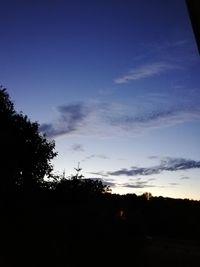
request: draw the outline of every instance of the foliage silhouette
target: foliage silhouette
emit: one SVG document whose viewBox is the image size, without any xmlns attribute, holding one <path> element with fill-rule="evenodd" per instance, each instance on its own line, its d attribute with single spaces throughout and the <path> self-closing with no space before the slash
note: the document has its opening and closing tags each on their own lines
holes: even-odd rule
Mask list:
<svg viewBox="0 0 200 267">
<path fill-rule="evenodd" d="M 100 179 L 84 178 L 84 176 L 80 173 L 81 169 L 78 163 L 78 168 L 74 168 L 76 172 L 75 174 L 70 177 L 69 178 L 65 177 L 65 172 L 60 176 L 56 176 L 52 175 L 53 180 L 51 184 L 51 187 L 55 193 L 57 195 L 62 199 L 86 199 L 106 193 L 110 193 L 111 191 L 110 187 L 104 184 L 103 183 Z"/>
<path fill-rule="evenodd" d="M 0 137 L 0 143 L 2 159 L 1 162 L 1 193 L 5 194 L 21 191 L 26 192 L 35 190 L 38 186 L 42 184 L 44 176 L 50 174 L 53 168 L 50 162 L 57 154 L 54 150 L 55 146 L 54 141 L 48 141 L 45 137 L 39 133 L 39 126 L 37 122 L 31 122 L 25 114 L 15 112 L 14 106 L 5 88 L 0 87 L 0 120 L 1 124 Z"/>
</svg>

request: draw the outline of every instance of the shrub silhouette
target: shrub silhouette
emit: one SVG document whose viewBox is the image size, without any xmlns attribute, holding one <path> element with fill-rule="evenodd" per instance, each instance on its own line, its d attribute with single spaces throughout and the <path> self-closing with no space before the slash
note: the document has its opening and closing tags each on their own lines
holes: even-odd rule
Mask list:
<svg viewBox="0 0 200 267">
<path fill-rule="evenodd" d="M 110 187 L 106 185 L 99 179 L 84 178 L 84 176 L 80 173 L 81 169 L 78 163 L 78 167 L 73 169 L 75 169 L 77 173 L 68 178 L 65 177 L 65 174 L 59 177 L 60 176 L 51 176 L 55 179 L 54 180 L 51 185 L 51 186 L 54 190 L 62 199 L 70 197 L 71 198 L 76 198 L 78 199 L 83 198 L 87 198 L 92 196 L 96 196 L 100 195 L 104 193 L 110 193 L 111 191 Z"/>
</svg>

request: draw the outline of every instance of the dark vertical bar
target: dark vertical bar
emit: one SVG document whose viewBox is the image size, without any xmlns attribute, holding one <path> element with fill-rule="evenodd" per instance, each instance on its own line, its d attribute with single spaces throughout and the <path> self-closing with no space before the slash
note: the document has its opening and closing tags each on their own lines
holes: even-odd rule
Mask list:
<svg viewBox="0 0 200 267">
<path fill-rule="evenodd" d="M 189 15 L 193 30 L 197 45 L 199 53 L 200 55 L 200 0 L 186 0 L 186 3 Z"/>
</svg>

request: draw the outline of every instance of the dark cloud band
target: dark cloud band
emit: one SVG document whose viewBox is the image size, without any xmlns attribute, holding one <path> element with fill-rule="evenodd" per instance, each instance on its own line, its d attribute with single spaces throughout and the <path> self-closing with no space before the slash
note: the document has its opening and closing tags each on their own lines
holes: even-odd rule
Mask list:
<svg viewBox="0 0 200 267">
<path fill-rule="evenodd" d="M 200 161 L 190 160 L 191 159 L 175 158 L 167 158 L 163 160 L 162 160 L 160 164 L 160 165 L 155 166 L 146 168 L 144 167 L 132 167 L 129 169 L 122 169 L 115 171 L 111 172 L 107 172 L 108 175 L 115 176 L 135 176 L 140 175 L 145 176 L 147 175 L 158 174 L 164 171 L 173 171 L 186 170 L 191 169 L 200 168 Z"/>
</svg>

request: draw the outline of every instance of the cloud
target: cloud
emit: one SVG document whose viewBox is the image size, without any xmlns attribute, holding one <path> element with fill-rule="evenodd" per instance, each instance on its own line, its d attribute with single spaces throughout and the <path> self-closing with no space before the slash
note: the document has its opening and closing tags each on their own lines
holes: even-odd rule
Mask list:
<svg viewBox="0 0 200 267">
<path fill-rule="evenodd" d="M 134 181 L 130 181 L 126 183 L 122 183 L 118 181 L 115 179 L 108 178 L 107 179 L 108 175 L 103 173 L 104 172 L 89 172 L 89 174 L 95 175 L 99 175 L 102 177 L 98 178 L 93 177 L 91 178 L 87 178 L 89 179 L 100 180 L 104 183 L 103 184 L 110 186 L 111 188 L 118 187 L 136 188 L 142 188 L 159 187 L 163 187 L 161 186 L 152 184 L 151 181 L 157 180 L 155 178 L 151 178 L 144 180 L 141 179 L 143 178 L 135 178 Z M 103 178 L 104 177 L 106 178 Z"/>
<path fill-rule="evenodd" d="M 120 182 L 115 179 L 107 178 L 108 175 L 106 175 L 101 172 L 90 172 L 90 174 L 98 175 L 103 176 L 99 178 L 91 177 L 93 178 L 86 178 L 88 179 L 101 180 L 103 184 L 110 186 L 112 188 L 118 187 L 125 188 L 133 188 L 137 189 L 142 188 L 164 187 L 165 186 L 156 185 L 151 183 L 151 181 L 156 180 L 155 178 L 152 178 L 144 180 L 141 178 L 135 178 L 134 181 L 125 182 L 125 183 Z M 104 177 L 105 175 L 105 178 L 102 178 Z"/>
<path fill-rule="evenodd" d="M 148 60 L 152 58 L 159 60 L 159 62 L 169 62 L 177 64 L 187 67 L 189 65 L 187 64 L 195 63 L 196 59 L 196 54 L 195 54 L 193 42 L 190 41 L 192 40 L 182 39 L 176 39 L 178 40 L 173 40 L 162 42 L 158 42 L 146 43 L 142 45 L 143 47 L 143 53 L 136 56 L 134 58 L 135 61 L 141 61 Z"/>
<path fill-rule="evenodd" d="M 73 145 L 72 145 L 71 149 L 75 152 L 84 152 L 84 149 L 82 144 L 75 144 Z"/>
<path fill-rule="evenodd" d="M 187 180 L 191 178 L 187 176 L 183 176 L 179 179 L 183 180 Z"/>
<path fill-rule="evenodd" d="M 156 187 L 160 187 L 162 186 L 152 184 L 151 182 L 156 180 L 155 178 L 151 178 L 144 180 L 144 179 L 140 177 L 138 178 L 130 179 L 129 182 L 118 185 L 120 184 L 117 185 L 121 187 L 133 188 L 137 189 L 138 188 L 149 188 Z"/>
<path fill-rule="evenodd" d="M 90 155 L 86 157 L 81 161 L 84 162 L 91 159 L 95 158 L 104 159 L 108 159 L 110 158 L 103 154 L 94 154 Z"/>
<path fill-rule="evenodd" d="M 174 47 L 180 47 L 184 46 L 189 42 L 186 40 L 176 40 L 178 41 L 174 41 L 170 42 L 168 41 L 164 43 L 161 45 L 160 44 L 160 49 L 165 49 L 170 48 L 170 49 Z"/>
<path fill-rule="evenodd" d="M 178 183 L 169 183 L 169 185 L 174 186 L 176 186 L 180 184 Z"/>
<path fill-rule="evenodd" d="M 103 177 L 108 177 L 108 175 L 103 172 L 99 171 L 100 172 L 89 172 L 89 174 L 95 175 Z"/>
<path fill-rule="evenodd" d="M 146 181 L 150 182 L 148 181 L 155 181 L 157 179 L 155 178 L 150 178 Z"/>
<path fill-rule="evenodd" d="M 85 118 L 89 115 L 90 111 L 83 103 L 74 103 L 76 104 L 72 104 L 60 106 L 57 109 L 59 116 L 56 122 L 47 124 L 45 123 L 40 126 L 40 131 L 46 134 L 46 136 L 52 138 L 60 135 L 67 134 L 74 132 L 83 124 Z"/>
<path fill-rule="evenodd" d="M 109 181 L 103 180 L 102 179 L 103 184 L 104 184 L 112 188 L 116 187 L 117 185 L 117 183 Z"/>
<path fill-rule="evenodd" d="M 105 128 L 108 123 L 107 119 L 110 115 L 115 113 L 117 105 L 96 101 L 88 101 L 87 103 L 83 102 L 76 103 L 72 103 L 67 105 L 63 105 L 56 108 L 58 113 L 56 120 L 50 123 L 45 123 L 41 124 L 40 128 L 40 132 L 44 133 L 47 137 L 52 138 L 57 137 L 61 135 L 72 134 L 91 135 L 103 133 Z"/>
<path fill-rule="evenodd" d="M 57 108 L 58 116 L 56 120 L 50 123 L 45 123 L 40 126 L 40 131 L 46 134 L 46 136 L 52 138 L 66 134 L 77 134 L 94 136 L 109 136 L 125 134 L 137 135 L 143 133 L 144 131 L 163 127 L 167 127 L 190 121 L 200 120 L 200 115 L 199 100 L 198 95 L 195 100 L 188 98 L 182 104 L 177 102 L 176 100 L 174 104 L 167 99 L 167 103 L 163 103 L 160 99 L 156 99 L 154 95 L 150 106 L 145 101 L 141 103 L 139 108 L 137 107 L 139 99 L 136 99 L 133 103 L 133 107 L 127 107 L 126 105 L 119 103 L 108 103 L 97 101 L 92 101 L 76 103 L 60 106 Z"/>
<path fill-rule="evenodd" d="M 110 120 L 110 124 L 113 126 L 119 127 L 129 132 L 133 132 L 138 133 L 145 131 L 143 130 L 158 128 L 163 127 L 167 127 L 186 122 L 191 121 L 200 120 L 200 111 L 199 107 L 194 106 L 192 107 L 181 106 L 179 107 L 173 107 L 170 109 L 164 109 L 166 108 L 154 110 L 144 112 L 138 115 L 128 115 L 124 114 L 114 117 Z"/>
<path fill-rule="evenodd" d="M 166 62 L 154 62 L 154 63 L 143 65 L 142 65 L 131 70 L 125 75 L 114 80 L 115 83 L 118 84 L 122 84 L 127 83 L 130 81 L 139 80 L 157 75 L 158 75 L 169 70 L 177 69 L 178 68 L 176 65 Z"/>
<path fill-rule="evenodd" d="M 148 184 L 148 181 L 137 181 L 139 182 L 131 183 L 125 183 L 124 182 L 123 187 L 134 188 L 145 188 L 154 187 L 158 187 L 158 186 L 150 184 Z"/>
<path fill-rule="evenodd" d="M 157 156 L 151 155 L 153 156 L 149 156 L 148 159 L 158 159 L 158 156 Z"/>
<path fill-rule="evenodd" d="M 147 175 L 158 174 L 164 171 L 173 171 L 186 170 L 191 169 L 200 168 L 200 161 L 190 160 L 191 159 L 176 158 L 172 158 L 168 157 L 161 161 L 160 165 L 155 166 L 151 167 L 131 167 L 130 169 L 126 169 L 124 168 L 116 171 L 108 172 L 107 173 L 108 175 L 115 176 L 129 176 L 131 177 L 139 175 L 145 176 Z"/>
<path fill-rule="evenodd" d="M 200 161 L 190 160 L 192 159 L 177 158 L 173 158 L 167 157 L 166 159 L 162 160 L 160 165 L 161 167 L 161 171 L 164 170 L 171 171 L 186 170 L 191 169 L 200 168 Z"/>
</svg>

